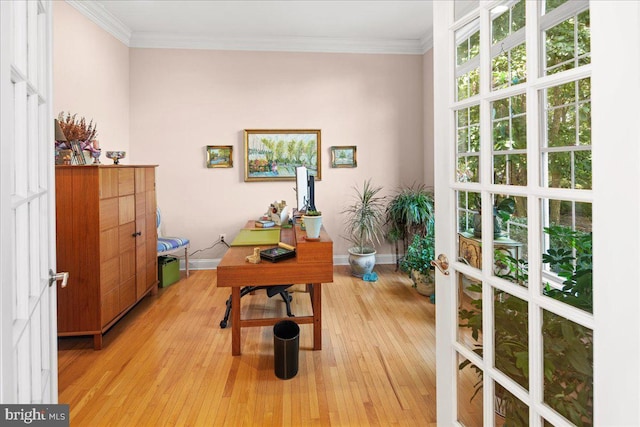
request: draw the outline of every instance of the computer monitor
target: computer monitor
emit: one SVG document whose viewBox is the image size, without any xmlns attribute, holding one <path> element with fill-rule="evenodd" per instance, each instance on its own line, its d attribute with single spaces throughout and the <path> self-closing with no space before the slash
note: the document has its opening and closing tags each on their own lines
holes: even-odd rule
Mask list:
<svg viewBox="0 0 640 427">
<path fill-rule="evenodd" d="M 315 210 L 315 184 L 313 175 L 309 175 L 307 168 L 305 166 L 296 167 L 296 189 L 297 210 L 300 212 L 304 212 L 308 210 Z"/>
<path fill-rule="evenodd" d="M 301 166 L 296 168 L 296 186 L 297 210 L 301 212 L 306 210 L 309 195 L 308 194 L 308 176 L 307 167 Z"/>
</svg>

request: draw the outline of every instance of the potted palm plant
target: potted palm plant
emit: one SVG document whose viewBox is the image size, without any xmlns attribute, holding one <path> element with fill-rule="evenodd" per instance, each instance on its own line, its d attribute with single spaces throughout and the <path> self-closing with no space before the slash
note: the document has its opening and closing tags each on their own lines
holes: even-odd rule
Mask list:
<svg viewBox="0 0 640 427">
<path fill-rule="evenodd" d="M 354 276 L 361 277 L 372 272 L 375 265 L 375 245 L 380 243 L 383 233 L 385 198 L 378 195 L 382 187 L 372 185 L 371 180 L 366 180 L 361 188 L 354 187 L 355 192 L 352 204 L 341 212 L 346 215 L 345 230 L 344 238 L 354 245 L 348 249 L 349 255 L 349 262 Z"/>
</svg>

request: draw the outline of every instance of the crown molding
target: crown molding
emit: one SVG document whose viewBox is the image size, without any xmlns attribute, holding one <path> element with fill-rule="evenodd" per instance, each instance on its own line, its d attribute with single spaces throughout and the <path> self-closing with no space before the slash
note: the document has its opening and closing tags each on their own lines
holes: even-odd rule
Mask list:
<svg viewBox="0 0 640 427">
<path fill-rule="evenodd" d="M 207 49 L 212 50 L 261 51 L 302 52 L 343 53 L 388 54 L 420 54 L 424 53 L 421 40 L 394 40 L 372 39 L 323 38 L 301 37 L 263 38 L 223 38 L 154 33 L 132 33 L 130 47 L 141 48 Z"/>
<path fill-rule="evenodd" d="M 433 48 L 433 36 L 432 34 L 428 34 L 421 38 L 420 41 L 421 50 L 423 54 L 427 52 L 429 50 Z"/>
<path fill-rule="evenodd" d="M 65 1 L 90 20 L 123 43 L 128 47 L 135 48 L 156 48 L 259 51 L 302 52 L 342 53 L 383 54 L 402 54 L 419 55 L 423 54 L 432 47 L 432 36 L 426 36 L 421 39 L 392 40 L 388 39 L 368 39 L 301 37 L 259 38 L 233 38 L 193 36 L 188 36 L 173 34 L 134 32 L 97 2 L 74 0 Z"/>
<path fill-rule="evenodd" d="M 131 30 L 124 24 L 104 8 L 103 6 L 96 2 L 83 1 L 77 0 L 66 0 L 67 3 L 73 7 L 90 20 L 95 23 L 107 32 L 123 43 L 129 48 L 132 34 Z"/>
</svg>

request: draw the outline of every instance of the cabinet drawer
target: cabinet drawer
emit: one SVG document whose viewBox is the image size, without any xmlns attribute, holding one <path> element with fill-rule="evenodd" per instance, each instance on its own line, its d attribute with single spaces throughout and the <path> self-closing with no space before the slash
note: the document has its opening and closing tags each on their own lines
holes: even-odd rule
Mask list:
<svg viewBox="0 0 640 427">
<path fill-rule="evenodd" d="M 135 257 L 135 253 L 132 249 L 131 251 L 121 253 L 119 259 L 120 279 L 120 283 L 124 282 L 135 276 L 136 272 Z"/>
<path fill-rule="evenodd" d="M 157 263 L 156 261 L 152 261 L 147 264 L 146 275 L 146 284 L 148 288 L 153 286 L 157 284 L 158 278 Z M 153 258 L 156 259 L 158 258 Z"/>
<path fill-rule="evenodd" d="M 120 280 L 119 258 L 117 256 L 109 260 L 101 263 L 100 272 L 100 283 L 101 295 L 104 297 L 110 292 L 117 288 Z"/>
<path fill-rule="evenodd" d="M 145 171 L 145 190 L 148 192 L 152 192 L 155 196 L 155 169 L 153 168 L 146 168 Z"/>
<path fill-rule="evenodd" d="M 116 317 L 120 313 L 119 300 L 119 292 L 118 287 L 102 297 L 101 304 L 101 326 L 103 327 Z"/>
<path fill-rule="evenodd" d="M 122 168 L 118 170 L 118 194 L 121 196 L 126 195 L 130 195 L 134 194 L 135 187 L 134 172 L 134 168 Z"/>
<path fill-rule="evenodd" d="M 117 226 L 119 221 L 119 202 L 118 198 L 104 199 L 100 204 L 100 230 L 102 231 L 107 229 L 112 228 Z"/>
<path fill-rule="evenodd" d="M 118 169 L 99 169 L 99 197 L 102 199 L 112 198 L 118 196 Z"/>
<path fill-rule="evenodd" d="M 136 281 L 135 277 L 133 277 L 122 284 L 121 285 L 119 291 L 119 307 L 121 311 L 127 308 L 132 305 L 136 302 Z"/>
<path fill-rule="evenodd" d="M 100 262 L 102 263 L 113 258 L 117 258 L 119 253 L 119 232 L 118 228 L 113 228 L 100 232 Z"/>
<path fill-rule="evenodd" d="M 141 168 L 137 168 L 136 170 L 135 168 L 135 193 L 141 193 L 147 191 L 145 190 L 146 184 L 145 173 L 145 169 Z"/>
<path fill-rule="evenodd" d="M 132 196 L 124 196 L 119 198 L 119 224 L 122 225 L 131 222 L 135 221 L 135 196 L 131 195 Z"/>
</svg>

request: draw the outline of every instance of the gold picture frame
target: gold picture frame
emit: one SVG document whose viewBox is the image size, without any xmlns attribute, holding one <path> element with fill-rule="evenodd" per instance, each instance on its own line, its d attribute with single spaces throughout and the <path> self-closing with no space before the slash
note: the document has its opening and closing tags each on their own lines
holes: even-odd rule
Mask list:
<svg viewBox="0 0 640 427">
<path fill-rule="evenodd" d="M 331 146 L 331 168 L 353 168 L 357 167 L 357 146 Z"/>
<path fill-rule="evenodd" d="M 208 168 L 233 168 L 233 146 L 212 145 L 210 146 L 206 146 L 206 164 Z"/>
<path fill-rule="evenodd" d="M 248 129 L 244 131 L 244 143 L 245 153 L 244 157 L 245 181 L 295 181 L 296 166 L 305 166 L 310 174 L 317 180 L 321 180 L 321 133 L 320 129 L 306 130 L 270 130 Z"/>
</svg>

